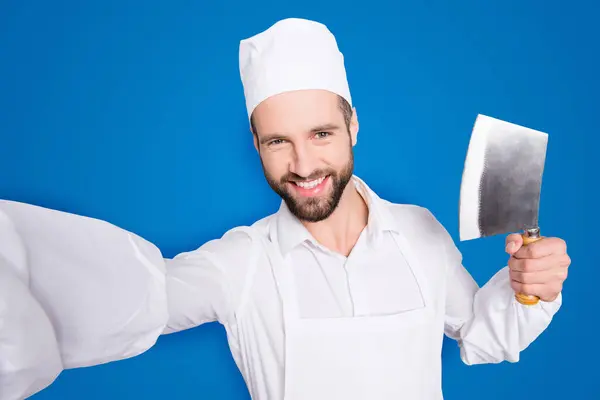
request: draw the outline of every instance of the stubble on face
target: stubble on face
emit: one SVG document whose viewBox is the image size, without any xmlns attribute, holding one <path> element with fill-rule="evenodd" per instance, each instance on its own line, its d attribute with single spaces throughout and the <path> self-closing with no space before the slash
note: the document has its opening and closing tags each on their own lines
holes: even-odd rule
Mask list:
<svg viewBox="0 0 600 400">
<path fill-rule="evenodd" d="M 338 171 L 331 168 L 314 170 L 308 177 L 301 177 L 296 174 L 289 172 L 283 176 L 278 180 L 271 176 L 263 165 L 263 171 L 266 179 L 269 185 L 284 201 L 291 213 L 300 220 L 313 223 L 322 221 L 328 218 L 336 209 L 340 201 L 346 187 L 352 178 L 353 174 L 354 163 L 352 150 L 350 148 L 348 161 L 344 167 Z M 312 197 L 303 197 L 295 195 L 290 188 L 290 182 L 309 181 L 327 176 L 330 181 L 331 189 L 328 194 Z"/>
</svg>

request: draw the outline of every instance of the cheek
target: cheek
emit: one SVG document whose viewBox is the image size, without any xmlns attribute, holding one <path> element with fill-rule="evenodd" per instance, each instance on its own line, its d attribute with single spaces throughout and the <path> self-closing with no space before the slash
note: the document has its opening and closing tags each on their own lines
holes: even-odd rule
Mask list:
<svg viewBox="0 0 600 400">
<path fill-rule="evenodd" d="M 343 146 L 332 146 L 326 150 L 323 155 L 323 160 L 333 167 L 340 169 L 346 166 L 350 158 L 350 148 Z"/>
<path fill-rule="evenodd" d="M 270 154 L 266 154 L 262 156 L 262 161 L 264 168 L 269 176 L 275 179 L 279 179 L 288 172 L 288 167 L 289 163 L 286 156 L 283 154 L 279 154 L 274 153 Z"/>
</svg>

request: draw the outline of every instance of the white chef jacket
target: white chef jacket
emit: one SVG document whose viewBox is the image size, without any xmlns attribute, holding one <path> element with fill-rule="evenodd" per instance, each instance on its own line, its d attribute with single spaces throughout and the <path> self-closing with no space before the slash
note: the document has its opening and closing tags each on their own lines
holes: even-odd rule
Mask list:
<svg viewBox="0 0 600 400">
<path fill-rule="evenodd" d="M 299 312 L 303 318 L 336 318 L 393 314 L 422 306 L 417 285 L 400 253 L 395 248 L 390 232 L 409 230 L 421 236 L 423 245 L 416 252 L 428 261 L 426 275 L 435 294 L 436 318 L 440 319 L 440 342 L 443 333 L 459 342 L 461 359 L 467 364 L 494 363 L 504 361 L 517 362 L 520 353 L 546 328 L 561 305 L 561 296 L 551 303 L 541 302 L 529 308 L 515 301 L 506 266 L 501 270 L 481 290 L 462 264 L 460 254 L 447 232 L 426 209 L 417 206 L 393 204 L 380 198 L 357 176 L 352 180 L 367 203 L 369 211 L 368 223 L 348 258 L 333 252 L 320 245 L 291 213 L 283 202 L 278 212 L 257 222 L 252 227 L 267 239 L 276 231 L 279 252 L 291 256 Z M 169 321 L 165 334 L 211 321 L 218 321 L 224 325 L 232 353 L 254 399 L 283 399 L 285 333 L 280 300 L 270 261 L 264 251 L 243 232 L 232 230 L 219 239 L 207 243 L 195 251 L 181 254 L 167 262 L 167 290 L 169 302 Z"/>
<path fill-rule="evenodd" d="M 309 352 L 336 347 L 335 336 L 322 327 L 338 326 L 333 331 L 359 340 L 351 343 L 375 344 L 372 348 L 382 348 L 369 334 L 373 331 L 399 354 L 411 353 L 411 364 L 388 358 L 391 353 L 361 349 L 361 356 L 385 374 L 387 365 L 394 365 L 394 371 L 402 371 L 404 381 L 414 389 L 421 383 L 428 388 L 427 399 L 441 399 L 441 348 L 444 334 L 458 341 L 462 360 L 467 364 L 517 362 L 521 351 L 547 328 L 563 299 L 526 306 L 515 301 L 506 266 L 479 289 L 461 263 L 461 255 L 448 234 L 427 209 L 412 205 L 393 204 L 378 197 L 362 180 L 355 176 L 352 181 L 369 206 L 368 223 L 348 258 L 320 246 L 282 202 L 280 210 L 248 227 L 238 227 L 196 249 L 166 260 L 154 244 L 104 221 L 13 202 L 0 201 L 0 213 L 9 219 L 27 251 L 25 268 L 11 261 L 16 250 L 6 241 L 0 243 L 0 262 L 15 270 L 27 268 L 30 293 L 42 307 L 53 327 L 64 368 L 88 366 L 136 356 L 153 346 L 158 336 L 216 321 L 225 327 L 230 349 L 253 398 L 259 400 L 303 398 L 303 393 L 289 387 L 302 388 L 306 380 L 286 370 L 292 343 L 299 343 Z M 22 358 L 21 365 L 35 365 L 39 370 L 5 371 L 0 364 L 0 375 L 11 372 L 22 378 L 22 391 L 43 377 L 46 386 L 56 374 L 56 366 L 41 357 L 36 360 Z M 279 280 L 282 274 L 293 277 L 294 301 L 300 321 L 309 321 L 300 335 L 289 329 L 289 313 L 283 314 L 282 300 L 289 305 Z M 403 350 L 417 341 L 415 334 L 407 343 L 393 341 L 393 332 L 403 333 L 403 324 L 383 322 L 372 329 L 369 322 L 402 320 L 406 314 L 406 321 L 419 321 L 419 333 L 428 337 L 418 349 Z M 296 351 L 293 368 L 306 372 L 321 360 L 304 357 Z M 337 379 L 337 386 L 327 390 L 341 389 L 340 372 L 323 372 L 324 379 Z M 0 299 L 10 307 L 15 300 L 0 292 Z M 23 346 L 19 341 L 12 341 L 0 350 Z M 320 332 L 330 335 L 326 344 L 320 345 Z M 392 326 L 391 335 L 382 336 L 383 326 Z M 22 326 L 9 326 L 17 339 Z M 378 374 L 371 374 L 365 381 L 379 382 Z M 357 400 L 365 397 L 351 394 L 345 400 Z M 380 381 L 392 382 L 396 376 L 387 376 Z M 351 332 L 359 325 L 362 333 Z M 0 308 L 0 323 L 5 318 Z M 328 360 L 337 360 L 333 352 Z M 5 389 L 0 378 L 0 392 Z"/>
</svg>

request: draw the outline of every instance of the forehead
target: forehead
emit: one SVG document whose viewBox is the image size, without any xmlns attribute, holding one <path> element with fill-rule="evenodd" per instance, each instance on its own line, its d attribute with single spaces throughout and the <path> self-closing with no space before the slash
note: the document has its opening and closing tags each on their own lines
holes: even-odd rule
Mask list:
<svg viewBox="0 0 600 400">
<path fill-rule="evenodd" d="M 339 100 L 337 95 L 331 92 L 323 90 L 299 90 L 278 94 L 267 99 L 257 106 L 253 114 L 253 121 L 258 132 L 267 134 L 276 132 L 290 134 L 309 131 L 316 126 L 335 123 L 339 124 L 343 122 L 343 116 L 339 106 Z"/>
</svg>

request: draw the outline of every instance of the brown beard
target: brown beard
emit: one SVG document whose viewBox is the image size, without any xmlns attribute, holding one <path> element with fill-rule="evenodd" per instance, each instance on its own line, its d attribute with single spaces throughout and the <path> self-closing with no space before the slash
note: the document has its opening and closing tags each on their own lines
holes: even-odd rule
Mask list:
<svg viewBox="0 0 600 400">
<path fill-rule="evenodd" d="M 318 222 L 327 219 L 335 210 L 348 183 L 352 179 L 354 163 L 352 151 L 350 151 L 350 157 L 348 162 L 344 168 L 338 172 L 332 169 L 322 169 L 316 170 L 307 177 L 302 177 L 296 174 L 290 172 L 286 174 L 278 181 L 272 178 L 266 171 L 263 164 L 263 170 L 266 179 L 269 185 L 285 202 L 290 212 L 300 220 L 308 222 Z M 331 181 L 333 190 L 327 197 L 304 198 L 298 201 L 288 189 L 289 182 L 310 180 L 328 175 Z"/>
</svg>

